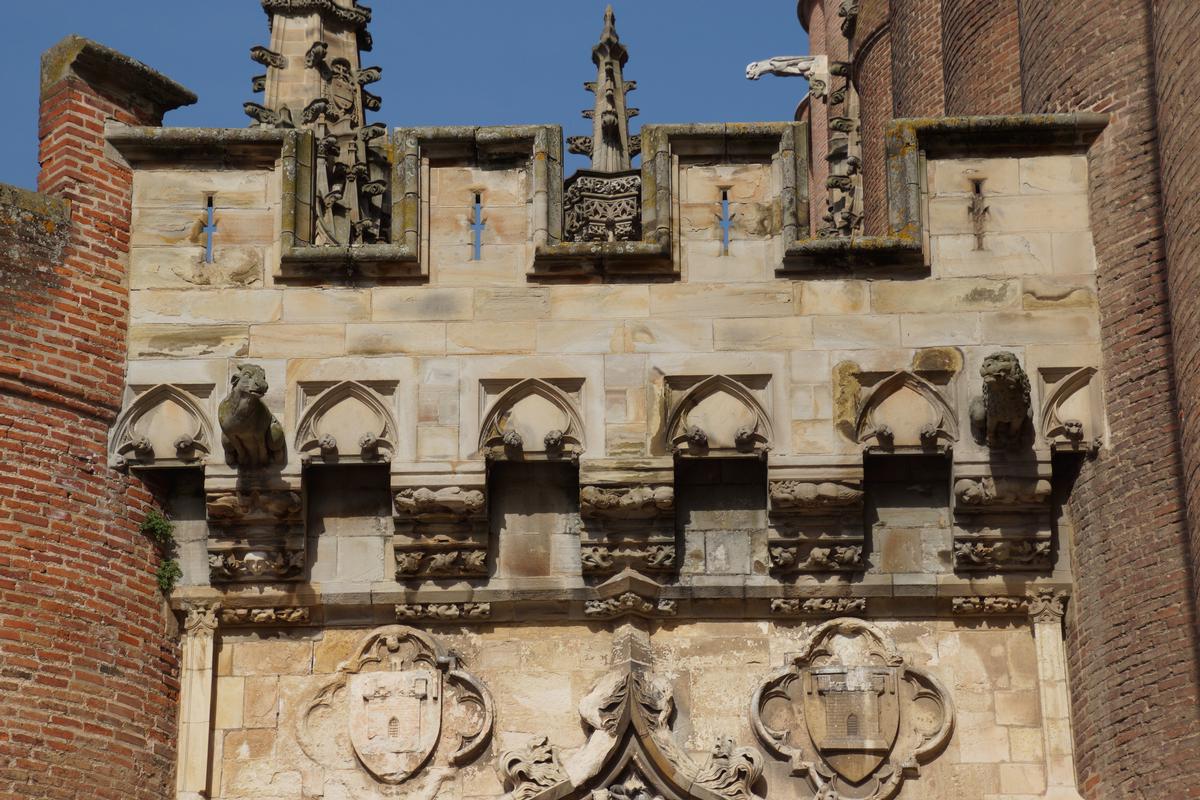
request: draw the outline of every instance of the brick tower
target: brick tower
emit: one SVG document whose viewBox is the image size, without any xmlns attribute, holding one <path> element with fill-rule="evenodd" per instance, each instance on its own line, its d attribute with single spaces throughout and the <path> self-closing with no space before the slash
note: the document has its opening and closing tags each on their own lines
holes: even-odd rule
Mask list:
<svg viewBox="0 0 1200 800">
<path fill-rule="evenodd" d="M 138 529 L 152 498 L 140 483 L 108 468 L 107 437 L 122 402 L 128 306 L 126 268 L 130 241 L 131 171 L 103 142 L 106 122 L 158 126 L 165 111 L 196 101 L 189 91 L 130 59 L 79 37 L 68 37 L 46 53 L 42 62 L 39 194 L 5 187 L 2 199 L 0 283 L 0 429 L 5 451 L 0 461 L 0 718 L 0 798 L 139 798 L 164 798 L 172 780 L 177 669 L 175 624 L 155 581 L 156 551 Z"/>
</svg>

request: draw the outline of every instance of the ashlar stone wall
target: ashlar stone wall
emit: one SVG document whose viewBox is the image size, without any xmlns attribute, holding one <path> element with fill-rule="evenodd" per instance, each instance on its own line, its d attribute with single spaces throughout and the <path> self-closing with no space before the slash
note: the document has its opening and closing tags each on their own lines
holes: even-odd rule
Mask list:
<svg viewBox="0 0 1200 800">
<path fill-rule="evenodd" d="M 186 168 L 160 145 L 123 146 L 134 167 L 128 367 L 124 411 L 113 432 L 113 464 L 166 482 L 185 575 L 171 602 L 186 615 L 178 797 L 277 800 L 306 797 L 619 798 L 614 781 L 644 781 L 665 797 L 798 797 L 849 785 L 863 797 L 971 797 L 1022 800 L 1074 787 L 1060 613 L 1070 582 L 1069 465 L 1104 445 L 1106 432 L 1085 157 L 1072 146 L 916 152 L 918 264 L 829 265 L 801 274 L 789 266 L 789 213 L 809 218 L 784 153 L 712 145 L 729 134 L 698 126 L 666 137 L 642 200 L 669 252 L 642 272 L 609 269 L 625 253 L 596 246 L 598 268 L 558 274 L 541 268 L 555 231 L 541 143 L 527 156 L 484 157 L 485 128 L 417 158 L 417 268 L 363 270 L 354 250 L 302 275 L 283 269 L 289 170 L 278 138 L 238 144 L 211 133 Z M 847 759 L 814 752 L 804 731 L 826 707 L 794 689 L 829 667 L 881 689 L 868 711 L 883 746 L 846 719 Z M 286 446 L 269 464 L 228 465 L 218 404 L 254 380 Z M 1012 396 L 1018 426 L 1009 444 L 982 385 L 984 372 Z"/>
</svg>

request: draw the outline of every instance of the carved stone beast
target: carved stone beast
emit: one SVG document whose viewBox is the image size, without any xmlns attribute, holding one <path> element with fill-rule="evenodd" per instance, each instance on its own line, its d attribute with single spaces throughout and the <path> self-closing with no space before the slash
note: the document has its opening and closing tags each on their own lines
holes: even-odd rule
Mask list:
<svg viewBox="0 0 1200 800">
<path fill-rule="evenodd" d="M 285 436 L 281 425 L 265 405 L 262 398 L 268 388 L 264 370 L 259 365 L 240 365 L 232 377 L 230 394 L 219 404 L 218 419 L 222 432 L 222 442 L 228 464 L 245 468 L 265 467 L 271 464 L 285 450 Z"/>
<path fill-rule="evenodd" d="M 993 449 L 1016 449 L 1021 445 L 1025 427 L 1030 415 L 1031 402 L 1030 383 L 1015 354 L 1008 352 L 999 352 L 989 355 L 984 361 L 979 372 L 983 379 L 983 394 L 973 399 L 969 411 L 972 430 L 977 441 Z"/>
</svg>

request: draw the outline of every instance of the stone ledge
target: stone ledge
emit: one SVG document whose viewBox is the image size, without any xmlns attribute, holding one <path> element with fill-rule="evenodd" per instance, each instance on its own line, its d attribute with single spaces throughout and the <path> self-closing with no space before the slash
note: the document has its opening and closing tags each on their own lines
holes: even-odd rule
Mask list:
<svg viewBox="0 0 1200 800">
<path fill-rule="evenodd" d="M 129 97 L 147 104 L 160 121 L 163 114 L 176 108 L 193 104 L 198 100 L 195 93 L 137 60 L 86 38 L 73 34 L 64 38 L 45 52 L 41 60 L 40 83 L 41 95 L 44 99 L 57 84 L 73 74 L 97 88 L 124 97 Z"/>
<path fill-rule="evenodd" d="M 267 168 L 280 159 L 289 131 L 265 128 L 190 128 L 134 127 L 111 123 L 106 128 L 105 139 L 133 166 L 191 166 L 198 162 L 221 166 L 252 167 Z"/>
<path fill-rule="evenodd" d="M 866 600 L 865 612 L 847 612 L 854 616 L 930 617 L 959 620 L 964 625 L 978 624 L 981 617 L 1009 622 L 1024 619 L 1019 611 L 990 614 L 965 614 L 954 611 L 954 598 L 1021 597 L 1040 590 L 1071 591 L 1069 578 L 1027 578 L 1010 574 L 1002 578 L 990 577 L 950 586 L 933 577 L 925 592 L 914 592 L 915 585 L 905 582 L 893 583 L 892 576 L 873 575 L 874 583 L 846 582 L 801 585 L 773 582 L 755 585 L 662 586 L 654 590 L 640 584 L 623 587 L 593 587 L 506 589 L 462 587 L 450 588 L 408 589 L 389 583 L 355 584 L 325 588 L 310 586 L 232 586 L 225 590 L 199 586 L 177 588 L 171 598 L 171 607 L 180 611 L 196 603 L 219 603 L 225 609 L 309 608 L 309 625 L 396 623 L 395 605 L 438 605 L 489 604 L 489 615 L 476 618 L 421 619 L 417 624 L 481 624 L 567 621 L 594 622 L 604 620 L 586 612 L 586 603 L 620 598 L 627 590 L 651 604 L 669 603 L 671 612 L 647 611 L 644 616 L 676 622 L 701 621 L 714 618 L 733 620 L 780 620 L 837 616 L 841 611 L 803 610 L 803 600 Z M 800 600 L 799 611 L 772 610 L 772 602 Z"/>
</svg>

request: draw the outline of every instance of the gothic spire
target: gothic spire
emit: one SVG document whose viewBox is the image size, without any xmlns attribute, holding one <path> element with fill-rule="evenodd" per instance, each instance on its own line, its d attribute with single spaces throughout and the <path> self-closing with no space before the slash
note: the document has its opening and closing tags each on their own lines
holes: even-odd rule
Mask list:
<svg viewBox="0 0 1200 800">
<path fill-rule="evenodd" d="M 367 27 L 372 11 L 355 0 L 260 0 L 270 22 L 271 46 L 251 48 L 251 59 L 267 67 L 266 74 L 253 78 L 253 89 L 265 95 L 263 103 L 245 103 L 245 111 L 259 127 L 308 128 L 315 136 L 314 235 L 310 245 L 362 245 L 389 241 L 388 159 L 382 146 L 387 126 L 366 123 L 365 112 L 379 110 L 382 100 L 364 88 L 380 79 L 381 68 L 361 66 L 360 52 L 372 49 Z"/>
<path fill-rule="evenodd" d="M 607 173 L 623 172 L 631 169 L 631 161 L 638 151 L 638 137 L 629 137 L 628 120 L 638 114 L 638 109 L 626 107 L 626 94 L 636 89 L 636 81 L 624 81 L 623 68 L 628 60 L 628 51 L 621 42 L 615 28 L 615 17 L 611 4 L 606 8 L 604 28 L 599 41 L 592 49 L 592 58 L 597 68 L 597 81 L 585 83 L 585 87 L 595 95 L 594 108 L 583 112 L 584 117 L 593 120 L 593 137 L 573 137 L 568 141 L 572 152 L 590 156 L 593 171 Z"/>
</svg>

